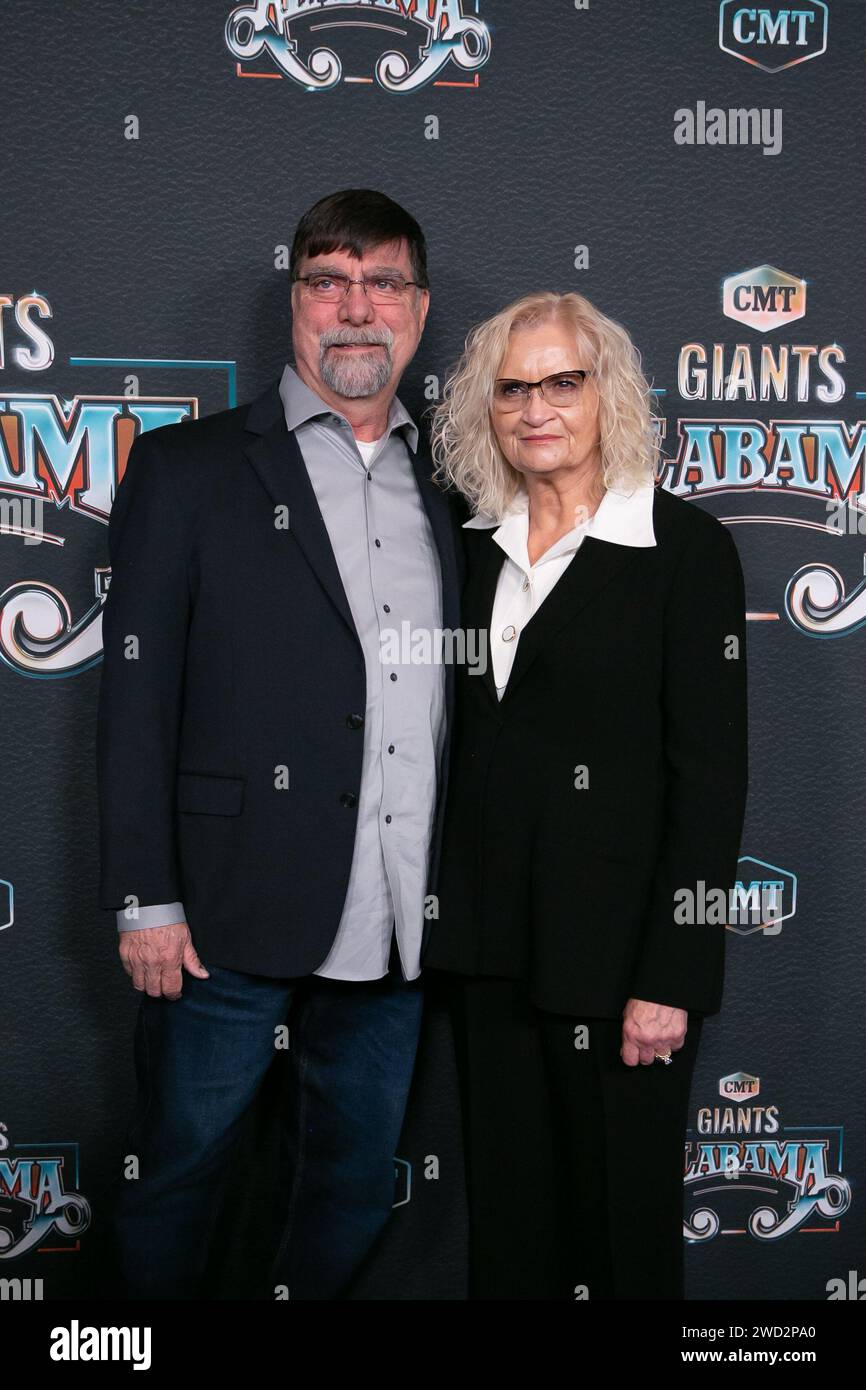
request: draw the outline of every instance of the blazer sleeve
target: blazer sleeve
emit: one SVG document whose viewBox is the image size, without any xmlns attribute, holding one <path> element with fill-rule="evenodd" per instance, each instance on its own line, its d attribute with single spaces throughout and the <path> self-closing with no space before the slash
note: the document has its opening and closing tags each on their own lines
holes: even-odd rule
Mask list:
<svg viewBox="0 0 866 1390">
<path fill-rule="evenodd" d="M 726 926 L 712 921 L 676 922 L 677 891 L 688 888 L 697 896 L 722 888 L 727 906 L 736 878 L 748 783 L 746 630 L 744 577 L 736 546 L 726 526 L 714 520 L 688 544 L 676 569 L 665 612 L 663 695 L 665 794 L 661 836 L 640 953 L 630 996 L 706 1014 L 719 1012 L 723 988 Z M 731 637 L 738 638 L 738 657 L 728 653 Z"/>
<path fill-rule="evenodd" d="M 103 657 L 97 721 L 97 769 L 100 833 L 100 907 L 120 910 L 133 895 L 141 905 L 182 901 L 176 845 L 176 762 L 182 707 L 187 632 L 190 612 L 187 546 L 170 467 L 159 441 L 145 433 L 135 440 L 109 516 L 108 535 L 111 577 L 102 615 Z"/>
</svg>

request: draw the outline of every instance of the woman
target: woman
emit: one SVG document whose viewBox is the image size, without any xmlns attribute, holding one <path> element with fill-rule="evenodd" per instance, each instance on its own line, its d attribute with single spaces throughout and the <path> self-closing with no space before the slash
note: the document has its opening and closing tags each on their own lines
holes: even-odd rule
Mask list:
<svg viewBox="0 0 866 1390">
<path fill-rule="evenodd" d="M 726 528 L 709 514 L 655 486 L 657 443 L 639 355 L 625 330 L 578 294 L 537 293 L 521 298 L 473 330 L 432 417 L 438 473 L 459 489 L 475 513 L 464 529 L 469 560 L 462 625 L 477 631 L 487 660 L 460 670 L 455 755 L 450 777 L 438 899 L 424 965 L 450 972 L 464 1115 L 471 1230 L 471 1298 L 682 1298 L 682 1170 L 688 1099 L 702 1017 L 720 1010 L 728 894 L 735 880 L 747 785 L 744 583 L 736 548 Z M 725 904 L 721 914 L 700 911 L 707 901 Z"/>
</svg>

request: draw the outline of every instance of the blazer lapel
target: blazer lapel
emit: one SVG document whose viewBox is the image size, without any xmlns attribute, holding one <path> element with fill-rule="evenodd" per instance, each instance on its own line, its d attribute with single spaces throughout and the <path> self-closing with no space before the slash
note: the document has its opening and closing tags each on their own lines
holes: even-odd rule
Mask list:
<svg viewBox="0 0 866 1390">
<path fill-rule="evenodd" d="M 289 529 L 326 592 L 356 638 L 357 633 L 327 530 L 294 433 L 287 430 L 278 386 L 272 386 L 251 405 L 246 427 L 256 435 L 245 449 L 245 453 L 275 505 L 286 505 L 289 510 Z"/>
<path fill-rule="evenodd" d="M 432 530 L 440 561 L 442 592 L 442 612 L 443 628 L 453 630 L 459 624 L 459 593 L 460 589 L 454 525 L 448 500 L 442 491 L 432 479 L 432 461 L 428 450 L 419 435 L 418 451 L 410 455 L 418 489 Z"/>
<path fill-rule="evenodd" d="M 505 553 L 498 544 L 492 541 L 490 531 L 482 550 L 482 555 L 476 569 L 470 574 L 464 608 L 466 625 L 483 634 L 486 645 L 486 656 L 480 680 L 497 709 L 500 703 L 497 695 L 489 642 L 489 629 L 497 583 L 505 558 Z"/>
<path fill-rule="evenodd" d="M 504 705 L 546 645 L 586 607 L 597 600 L 608 583 L 636 558 L 640 548 L 600 540 L 588 535 L 553 588 L 521 632 L 509 678 L 501 700 L 497 699 L 491 659 L 483 681 L 497 707 Z M 504 552 L 491 537 L 484 563 L 479 567 L 478 584 L 473 596 L 473 608 L 483 626 L 489 630 L 498 578 L 505 558 Z"/>
<path fill-rule="evenodd" d="M 275 505 L 286 505 L 289 510 L 289 528 L 325 590 L 353 633 L 357 634 L 327 529 L 295 435 L 287 429 L 279 389 L 275 383 L 251 404 L 245 427 L 254 436 L 245 447 L 245 453 Z M 459 621 L 459 578 L 455 542 L 449 504 L 441 490 L 431 479 L 432 465 L 428 451 L 419 438 L 419 451 L 410 455 L 418 487 L 439 554 L 442 582 L 443 628 L 456 628 Z"/>
</svg>

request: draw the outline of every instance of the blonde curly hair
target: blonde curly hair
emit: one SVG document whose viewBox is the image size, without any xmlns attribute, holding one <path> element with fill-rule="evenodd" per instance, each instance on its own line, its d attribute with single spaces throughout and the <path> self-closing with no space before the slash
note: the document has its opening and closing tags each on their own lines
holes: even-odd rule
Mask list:
<svg viewBox="0 0 866 1390">
<path fill-rule="evenodd" d="M 577 293 L 538 292 L 522 296 L 469 331 L 460 360 L 446 378 L 442 400 L 428 410 L 436 478 L 456 487 L 470 503 L 473 514 L 484 512 L 500 522 L 522 483 L 522 475 L 507 461 L 499 447 L 491 422 L 492 387 L 507 351 L 509 337 L 513 330 L 558 320 L 572 331 L 583 365 L 590 369 L 599 395 L 599 424 L 603 487 L 628 487 L 657 476 L 660 460 L 660 445 L 651 407 L 651 390 L 642 372 L 640 354 L 623 326 L 600 312 L 588 299 Z"/>
</svg>

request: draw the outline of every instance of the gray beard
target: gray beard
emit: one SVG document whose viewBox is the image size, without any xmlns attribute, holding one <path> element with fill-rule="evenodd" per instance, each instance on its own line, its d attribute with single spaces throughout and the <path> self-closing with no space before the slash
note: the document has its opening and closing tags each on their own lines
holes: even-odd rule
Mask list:
<svg viewBox="0 0 866 1390">
<path fill-rule="evenodd" d="M 386 387 L 391 377 L 392 361 L 390 347 L 385 343 L 383 352 L 377 348 L 371 348 L 370 353 L 354 353 L 348 358 L 323 348 L 320 353 L 320 370 L 322 379 L 329 388 L 342 397 L 351 399 L 376 395 Z"/>
</svg>

